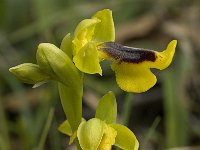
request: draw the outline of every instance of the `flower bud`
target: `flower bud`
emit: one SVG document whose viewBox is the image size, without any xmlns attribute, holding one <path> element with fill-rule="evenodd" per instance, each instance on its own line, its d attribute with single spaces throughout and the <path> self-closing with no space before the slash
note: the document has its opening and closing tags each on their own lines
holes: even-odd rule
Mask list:
<svg viewBox="0 0 200 150">
<path fill-rule="evenodd" d="M 36 56 L 37 62 L 41 69 L 42 69 L 54 79 L 61 82 L 66 85 L 68 86 L 76 83 L 79 83 L 80 77 L 79 71 L 78 70 L 68 56 L 61 50 L 54 45 L 49 43 L 41 43 L 38 47 L 37 53 Z"/>
<path fill-rule="evenodd" d="M 25 64 L 21 64 L 17 66 L 10 68 L 9 71 L 15 75 L 18 79 L 25 83 L 31 84 L 35 84 L 45 81 L 50 80 L 50 76 L 49 76 L 41 70 L 39 66 L 35 64 L 29 63 L 23 63 Z"/>
</svg>

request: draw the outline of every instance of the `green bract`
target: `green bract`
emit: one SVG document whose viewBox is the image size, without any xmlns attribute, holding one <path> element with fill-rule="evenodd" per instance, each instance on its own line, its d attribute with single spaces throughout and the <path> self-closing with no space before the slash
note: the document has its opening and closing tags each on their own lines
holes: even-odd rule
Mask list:
<svg viewBox="0 0 200 150">
<path fill-rule="evenodd" d="M 79 83 L 81 80 L 80 76 L 79 78 L 80 73 L 79 72 L 76 68 L 73 63 L 65 53 L 54 45 L 49 43 L 43 43 L 38 46 L 37 55 L 36 53 L 37 62 L 41 69 L 43 70 L 55 79 L 64 84 L 67 86 L 71 86 L 73 84 L 79 84 Z M 78 80 L 77 82 L 73 82 L 76 80 Z"/>
<path fill-rule="evenodd" d="M 58 81 L 59 81 L 59 90 L 62 104 L 65 112 L 67 116 L 72 129 L 74 131 L 76 130 L 81 121 L 82 111 L 81 100 L 82 102 L 82 76 L 78 69 L 76 68 L 70 58 L 61 50 L 54 45 L 52 44 L 47 43 L 43 43 L 38 46 L 37 57 L 37 61 L 40 67 L 51 76 Z"/>
</svg>

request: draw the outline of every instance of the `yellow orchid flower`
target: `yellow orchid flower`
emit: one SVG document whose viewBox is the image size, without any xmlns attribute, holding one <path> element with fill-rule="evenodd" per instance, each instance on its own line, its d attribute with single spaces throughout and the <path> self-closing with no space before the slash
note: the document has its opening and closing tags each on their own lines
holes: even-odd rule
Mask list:
<svg viewBox="0 0 200 150">
<path fill-rule="evenodd" d="M 70 136 L 70 140 L 69 144 L 71 144 L 77 135 L 80 146 L 84 150 L 111 150 L 113 145 L 126 150 L 138 150 L 139 146 L 139 144 L 135 136 L 132 131 L 125 126 L 118 124 L 115 123 L 117 114 L 117 106 L 115 97 L 113 93 L 112 92 L 108 92 L 107 94 L 103 96 L 99 102 L 98 106 L 96 110 L 95 118 L 93 118 L 87 121 L 83 120 L 81 124 L 79 126 L 77 131 L 74 136 L 72 132 L 69 124 L 68 121 L 64 121 L 60 126 L 58 129 L 63 133 L 69 136 Z"/>
<path fill-rule="evenodd" d="M 80 22 L 77 26 L 75 30 L 74 37 L 72 41 L 73 52 L 74 58 L 73 56 L 73 60 L 77 68 L 83 72 L 91 74 L 98 73 L 101 75 L 102 73 L 101 67 L 99 63 L 99 60 L 97 47 L 100 43 L 105 42 L 114 41 L 115 39 L 115 34 L 114 23 L 112 17 L 112 11 L 108 9 L 104 9 L 104 10 L 98 12 L 90 19 L 86 19 Z"/>
<path fill-rule="evenodd" d="M 109 59 L 113 60 L 112 66 L 111 66 L 113 71 L 115 71 L 116 75 L 116 79 L 118 84 L 120 88 L 128 92 L 144 92 L 154 86 L 157 80 L 155 75 L 151 72 L 150 68 L 154 68 L 162 70 L 168 67 L 170 64 L 174 55 L 177 42 L 178 41 L 174 40 L 169 43 L 165 51 L 159 52 L 145 49 L 123 46 L 114 42 L 106 42 L 99 46 L 98 50 L 99 50 L 101 54 L 101 58 Z"/>
<path fill-rule="evenodd" d="M 138 92 L 136 93 L 144 92 L 154 86 L 157 80 L 155 75 L 151 72 L 150 68 L 156 68 L 161 70 L 169 66 L 173 58 L 177 42 L 176 40 L 171 41 L 163 52 L 159 52 L 140 48 L 129 47 L 118 44 L 114 42 L 115 38 L 115 32 L 113 20 L 111 10 L 106 9 L 96 13 L 91 19 L 85 19 L 79 23 L 75 30 L 74 36 L 72 40 L 73 56 L 73 60 L 75 64 L 78 69 L 85 73 L 93 74 L 98 73 L 102 76 L 102 70 L 100 65 L 100 61 L 108 59 L 113 61 L 111 66 L 113 71 L 115 71 L 116 75 L 116 79 L 119 87 L 125 91 L 130 92 Z"/>
</svg>

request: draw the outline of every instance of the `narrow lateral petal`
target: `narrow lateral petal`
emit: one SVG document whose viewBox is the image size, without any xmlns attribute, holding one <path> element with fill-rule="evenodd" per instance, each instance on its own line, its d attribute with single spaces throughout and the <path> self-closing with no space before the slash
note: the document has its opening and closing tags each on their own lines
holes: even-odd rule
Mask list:
<svg viewBox="0 0 200 150">
<path fill-rule="evenodd" d="M 80 49 L 78 53 L 74 56 L 73 60 L 75 64 L 78 69 L 85 73 L 93 74 L 98 73 L 101 75 L 102 75 L 102 72 L 101 67 L 99 61 L 98 55 L 97 48 L 95 44 L 91 42 L 90 42 L 84 46 L 84 47 Z"/>
<path fill-rule="evenodd" d="M 73 44 L 73 55 L 76 55 L 81 48 L 90 41 L 91 41 L 92 37 L 94 33 L 95 26 L 101 21 L 95 18 L 93 19 L 86 19 L 80 22 L 77 26 L 75 30 Z"/>
<path fill-rule="evenodd" d="M 95 18 L 92 19 L 85 19 L 80 22 L 77 26 L 74 33 L 74 37 L 82 38 L 86 38 L 84 37 L 88 38 L 85 36 L 91 35 L 91 32 L 94 32 L 91 30 L 87 30 L 90 29 L 91 26 L 95 25 L 100 22 L 100 20 Z"/>
<path fill-rule="evenodd" d="M 116 80 L 120 88 L 128 92 L 134 92 L 138 93 L 147 91 L 149 89 L 154 86 L 157 80 L 155 75 L 151 72 L 149 68 L 148 69 L 145 63 L 139 63 L 139 64 L 116 61 L 112 64 L 112 68 L 115 72 L 116 74 Z"/>
<path fill-rule="evenodd" d="M 117 131 L 117 135 L 115 139 L 115 144 L 113 144 L 125 150 L 138 150 L 139 146 L 139 143 L 132 131 L 125 126 L 118 124 L 111 124 L 109 125 Z"/>
</svg>

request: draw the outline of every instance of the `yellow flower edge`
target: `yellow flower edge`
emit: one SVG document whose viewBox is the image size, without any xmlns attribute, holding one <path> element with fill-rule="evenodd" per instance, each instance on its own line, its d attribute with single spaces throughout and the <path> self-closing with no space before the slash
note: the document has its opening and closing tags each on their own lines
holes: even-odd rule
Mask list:
<svg viewBox="0 0 200 150">
<path fill-rule="evenodd" d="M 116 80 L 120 88 L 128 92 L 134 92 L 138 93 L 147 91 L 149 89 L 154 86 L 157 80 L 155 75 L 151 72 L 149 68 L 146 68 L 146 66 L 141 64 L 134 64 L 123 62 L 119 64 L 115 63 L 112 64 L 112 68 L 115 72 L 116 76 Z"/>
<path fill-rule="evenodd" d="M 130 129 L 123 125 L 119 124 L 110 124 L 109 126 L 113 128 L 117 133 L 117 135 L 115 139 L 115 143 L 114 145 L 124 150 L 138 150 L 139 146 L 139 143 L 136 137 L 132 131 Z"/>
</svg>

